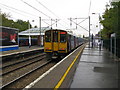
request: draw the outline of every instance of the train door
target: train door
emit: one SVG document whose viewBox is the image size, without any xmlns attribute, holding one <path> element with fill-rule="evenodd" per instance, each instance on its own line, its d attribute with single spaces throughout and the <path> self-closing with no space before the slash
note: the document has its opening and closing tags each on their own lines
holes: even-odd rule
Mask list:
<svg viewBox="0 0 120 90">
<path fill-rule="evenodd" d="M 45 34 L 45 42 L 44 40 L 45 44 L 44 42 L 44 49 L 45 47 L 44 51 L 47 52 L 52 52 L 52 40 L 51 39 L 52 35 L 51 31 L 47 31 Z"/>
<path fill-rule="evenodd" d="M 59 44 L 58 41 L 58 31 L 53 31 L 52 40 L 53 40 L 52 47 L 53 45 L 52 50 L 54 51 L 58 51 Z"/>
</svg>

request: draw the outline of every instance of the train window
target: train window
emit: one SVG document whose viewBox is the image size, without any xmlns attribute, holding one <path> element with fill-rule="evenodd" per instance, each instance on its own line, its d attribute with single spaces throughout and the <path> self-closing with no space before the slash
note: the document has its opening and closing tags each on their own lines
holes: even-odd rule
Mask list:
<svg viewBox="0 0 120 90">
<path fill-rule="evenodd" d="M 46 32 L 45 39 L 46 42 L 51 42 L 51 32 Z"/>
<path fill-rule="evenodd" d="M 54 31 L 53 34 L 53 42 L 58 42 L 58 31 Z"/>
<path fill-rule="evenodd" d="M 60 42 L 66 42 L 66 32 L 60 32 Z"/>
</svg>

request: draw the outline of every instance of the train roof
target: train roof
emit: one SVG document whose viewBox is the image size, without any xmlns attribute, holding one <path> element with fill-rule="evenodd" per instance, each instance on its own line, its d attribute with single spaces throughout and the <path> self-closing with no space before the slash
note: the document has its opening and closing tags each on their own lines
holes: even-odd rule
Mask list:
<svg viewBox="0 0 120 90">
<path fill-rule="evenodd" d="M 49 29 L 51 30 L 46 30 L 46 32 L 49 31 L 53 30 L 57 31 L 55 30 L 63 31 L 68 32 L 66 33 L 73 36 L 77 36 L 76 35 L 66 30 L 58 29 Z"/>
<path fill-rule="evenodd" d="M 57 31 L 55 30 L 64 31 L 66 30 L 58 29 L 52 29 L 48 30 L 45 31 L 49 31 L 54 30 Z"/>
</svg>

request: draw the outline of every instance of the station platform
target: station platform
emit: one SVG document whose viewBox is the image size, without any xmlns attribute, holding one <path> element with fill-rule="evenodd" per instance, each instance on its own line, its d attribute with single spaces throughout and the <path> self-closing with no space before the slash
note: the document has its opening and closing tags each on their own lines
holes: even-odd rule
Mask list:
<svg viewBox="0 0 120 90">
<path fill-rule="evenodd" d="M 118 72 L 118 63 L 120 62 L 117 62 L 113 59 L 115 59 L 107 50 L 102 48 L 102 50 L 99 50 L 99 48 L 88 48 L 88 46 L 86 46 L 86 48 L 84 50 L 80 59 L 80 61 L 77 68 L 74 76 L 73 81 L 70 87 L 71 88 L 118 88 L 119 84 L 119 79 L 120 79 Z"/>
<path fill-rule="evenodd" d="M 88 48 L 88 45 L 82 45 L 67 56 L 46 72 L 38 78 L 23 89 L 24 90 L 26 90 L 26 88 L 32 90 L 30 89 L 42 88 L 53 89 L 55 90 L 59 88 L 65 89 L 66 88 L 73 89 L 78 88 L 78 90 L 81 88 L 118 88 L 118 79 L 119 81 L 118 74 L 118 62 L 114 61 L 113 57 L 111 57 L 109 52 L 104 49 L 103 48 L 100 52 L 98 48 Z"/>
<path fill-rule="evenodd" d="M 21 47 L 18 47 L 20 48 L 16 50 L 4 51 L 0 52 L 0 57 L 3 57 L 12 55 L 16 54 L 29 52 L 39 50 L 44 49 L 44 47 L 36 46 L 31 46 L 29 49 L 29 46 L 25 46 Z"/>
</svg>

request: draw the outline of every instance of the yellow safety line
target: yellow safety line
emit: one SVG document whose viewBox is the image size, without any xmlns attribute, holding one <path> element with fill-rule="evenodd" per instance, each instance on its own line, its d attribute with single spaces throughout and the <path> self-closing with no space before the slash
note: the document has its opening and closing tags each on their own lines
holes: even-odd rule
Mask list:
<svg viewBox="0 0 120 90">
<path fill-rule="evenodd" d="M 81 50 L 77 55 L 71 64 L 68 68 L 67 70 L 62 77 L 58 83 L 55 87 L 54 90 L 56 90 L 60 87 L 67 75 L 74 64 L 80 54 L 83 50 L 85 46 L 81 49 Z"/>
</svg>

